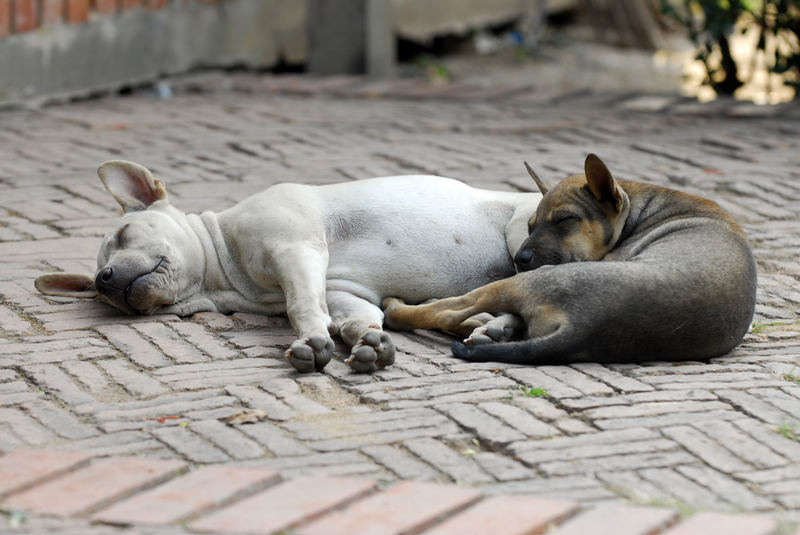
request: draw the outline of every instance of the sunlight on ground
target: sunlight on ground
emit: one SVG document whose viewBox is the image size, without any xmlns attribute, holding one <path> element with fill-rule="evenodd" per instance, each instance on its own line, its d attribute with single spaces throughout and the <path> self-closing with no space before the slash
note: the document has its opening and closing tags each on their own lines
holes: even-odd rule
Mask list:
<svg viewBox="0 0 800 535">
<path fill-rule="evenodd" d="M 753 102 L 757 104 L 776 104 L 789 101 L 794 97 L 794 91 L 791 87 L 784 85 L 782 77 L 768 71 L 768 66 L 763 53 L 756 50 L 759 33 L 757 28 L 753 27 L 742 33 L 738 30 L 730 37 L 731 52 L 739 68 L 739 79 L 747 82 L 733 94 L 736 99 Z M 710 87 L 701 85 L 707 74 L 702 61 L 694 59 L 694 52 L 687 54 L 680 52 L 678 57 L 682 57 L 684 78 L 681 88 L 681 93 L 704 102 L 717 99 L 717 95 Z M 654 52 L 653 60 L 655 65 L 669 61 L 674 61 L 677 52 L 664 50 Z M 719 61 L 719 52 L 712 56 L 713 61 Z M 775 46 L 773 42 L 767 46 Z"/>
</svg>

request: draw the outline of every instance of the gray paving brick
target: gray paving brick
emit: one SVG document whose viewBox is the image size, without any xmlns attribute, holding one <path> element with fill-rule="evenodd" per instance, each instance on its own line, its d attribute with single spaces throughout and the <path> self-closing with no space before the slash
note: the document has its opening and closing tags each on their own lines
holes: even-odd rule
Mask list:
<svg viewBox="0 0 800 535">
<path fill-rule="evenodd" d="M 170 391 L 159 382 L 159 381 L 119 360 L 100 360 L 97 363 L 103 370 L 126 390 L 137 397 L 151 397 L 167 393 Z"/>
<path fill-rule="evenodd" d="M 547 421 L 558 420 L 568 416 L 565 411 L 557 407 L 547 399 L 530 397 L 516 396 L 510 400 L 515 405 L 519 406 L 532 414 L 536 417 Z"/>
<path fill-rule="evenodd" d="M 488 494 L 516 494 L 535 495 L 554 499 L 573 500 L 584 502 L 615 498 L 614 494 L 593 478 L 582 476 L 559 476 L 555 477 L 541 478 L 522 481 L 513 481 L 482 485 L 481 489 Z"/>
<path fill-rule="evenodd" d="M 202 437 L 224 451 L 234 459 L 238 460 L 256 458 L 263 456 L 265 452 L 258 443 L 252 440 L 242 433 L 236 428 L 228 426 L 217 420 L 204 420 L 189 424 L 189 429 Z"/>
<path fill-rule="evenodd" d="M 143 368 L 155 368 L 170 364 L 170 360 L 165 357 L 162 353 L 130 327 L 125 325 L 114 325 L 97 326 L 96 330 L 133 361 Z"/>
<path fill-rule="evenodd" d="M 507 399 L 509 395 L 509 390 L 489 388 L 490 389 L 470 391 L 468 388 L 463 392 L 447 395 L 443 395 L 434 397 L 432 396 L 425 399 L 411 400 L 399 400 L 386 402 L 384 405 L 389 410 L 431 406 L 438 404 L 470 402 L 478 402 L 486 400 Z M 465 387 L 469 387 L 469 385 L 461 385 Z"/>
<path fill-rule="evenodd" d="M 456 452 L 438 440 L 427 438 L 416 438 L 404 441 L 403 445 L 413 453 L 432 466 L 448 475 L 454 482 L 465 484 L 485 483 L 495 481 L 492 477 L 481 470 L 470 457 Z"/>
<path fill-rule="evenodd" d="M 677 500 L 694 508 L 729 511 L 734 509 L 733 505 L 719 498 L 715 493 L 684 476 L 671 468 L 652 468 L 638 471 L 645 480 L 667 492 Z"/>
<path fill-rule="evenodd" d="M 725 420 L 731 420 L 741 417 L 738 412 L 731 410 L 714 410 L 706 412 L 675 413 L 646 417 L 618 418 L 613 418 L 595 421 L 595 425 L 602 429 L 622 429 L 632 427 L 643 427 L 654 428 L 708 421 Z"/>
<path fill-rule="evenodd" d="M 477 435 L 481 441 L 493 447 L 501 447 L 507 443 L 524 439 L 525 435 L 471 404 L 461 404 L 435 405 L 436 409 L 448 415 L 459 424 Z"/>
<path fill-rule="evenodd" d="M 763 444 L 779 454 L 795 462 L 800 461 L 800 442 L 782 435 L 779 427 L 769 426 L 757 421 L 746 419 L 737 419 L 732 423 Z"/>
<path fill-rule="evenodd" d="M 658 504 L 665 505 L 675 501 L 675 498 L 668 492 L 643 478 L 636 471 L 613 471 L 609 472 L 601 472 L 596 474 L 597 479 L 603 482 L 613 491 L 626 497 L 635 503 L 644 504 Z"/>
<path fill-rule="evenodd" d="M 340 438 L 334 438 L 322 440 L 308 441 L 307 445 L 312 449 L 323 452 L 330 451 L 337 451 L 379 444 L 388 444 L 423 437 L 437 437 L 456 432 L 458 428 L 453 424 L 442 424 L 435 426 L 423 426 L 401 429 L 350 435 Z"/>
<path fill-rule="evenodd" d="M 750 469 L 751 465 L 734 455 L 720 443 L 713 440 L 693 427 L 687 426 L 664 427 L 661 431 L 664 435 L 669 437 L 713 467 L 726 472 L 731 472 Z"/>
<path fill-rule="evenodd" d="M 534 417 L 529 413 L 515 406 L 508 403 L 496 402 L 485 402 L 478 405 L 482 410 L 497 417 L 507 424 L 528 436 L 528 437 L 541 438 L 555 436 L 560 434 L 558 430 L 552 426 Z"/>
<path fill-rule="evenodd" d="M 622 405 L 590 409 L 583 412 L 583 416 L 592 419 L 614 419 L 633 418 L 675 413 L 681 413 L 702 412 L 727 409 L 729 405 L 716 401 L 677 401 L 673 402 L 645 402 L 632 405 Z"/>
<path fill-rule="evenodd" d="M 269 393 L 252 386 L 228 386 L 226 389 L 227 392 L 239 399 L 249 407 L 265 411 L 271 420 L 287 420 L 295 417 L 295 411 Z"/>
<path fill-rule="evenodd" d="M 473 457 L 476 463 L 485 471 L 494 477 L 497 481 L 509 481 L 530 479 L 536 476 L 535 472 L 525 466 L 516 459 L 511 459 L 503 455 L 492 452 L 478 452 Z"/>
<path fill-rule="evenodd" d="M 427 408 L 378 412 L 354 412 L 331 414 L 310 419 L 306 418 L 284 424 L 283 427 L 292 432 L 300 439 L 316 441 L 334 437 L 349 437 L 353 436 L 402 431 L 417 428 L 435 428 L 440 426 L 444 429 L 456 429 L 455 425 L 445 416 Z"/>
<path fill-rule="evenodd" d="M 563 366 L 538 366 L 538 370 L 559 380 L 586 395 L 597 395 L 610 394 L 615 391 L 605 384 L 589 376 L 574 368 Z"/>
<path fill-rule="evenodd" d="M 508 376 L 518 381 L 528 387 L 545 389 L 552 396 L 557 399 L 563 398 L 580 397 L 584 394 L 581 391 L 568 385 L 536 368 L 520 368 L 518 369 L 510 369 L 505 372 Z"/>
<path fill-rule="evenodd" d="M 160 323 L 148 322 L 134 325 L 133 327 L 148 338 L 159 347 L 164 354 L 178 363 L 185 363 L 201 362 L 209 360 L 201 352 L 186 342 L 174 331 L 167 326 Z"/>
<path fill-rule="evenodd" d="M 555 461 L 545 462 L 538 465 L 539 470 L 549 476 L 557 475 L 586 474 L 609 470 L 640 469 L 672 466 L 682 463 L 688 463 L 693 461 L 693 456 L 681 451 L 660 452 L 613 455 L 565 461 Z"/>
<path fill-rule="evenodd" d="M 705 466 L 688 465 L 675 468 L 678 472 L 715 493 L 728 502 L 733 504 L 743 510 L 750 511 L 763 511 L 774 509 L 775 503 L 753 492 L 745 486 L 720 472 Z"/>
<path fill-rule="evenodd" d="M 62 409 L 51 402 L 43 400 L 39 400 L 34 402 L 25 404 L 24 408 L 31 416 L 58 435 L 67 439 L 74 440 L 78 440 L 97 435 L 98 431 L 91 426 L 84 423 L 79 420 L 68 411 Z"/>
<path fill-rule="evenodd" d="M 24 413 L 20 408 L 0 408 L 0 422 L 6 424 L 14 434 L 26 444 L 32 446 L 40 446 L 55 442 L 56 436 L 52 431 Z"/>
<path fill-rule="evenodd" d="M 573 364 L 572 367 L 603 382 L 624 393 L 641 392 L 645 392 L 653 390 L 652 386 L 596 363 Z"/>
<path fill-rule="evenodd" d="M 709 421 L 696 425 L 698 429 L 732 452 L 741 459 L 758 468 L 768 468 L 788 464 L 788 460 L 753 438 L 739 428 L 734 423 L 722 421 Z"/>
<path fill-rule="evenodd" d="M 164 417 L 175 417 L 186 412 L 235 405 L 238 401 L 235 397 L 220 395 L 208 395 L 193 399 L 176 399 L 172 396 L 163 396 L 154 399 L 155 404 L 143 406 L 134 402 L 120 408 L 111 408 L 96 412 L 95 416 L 98 420 L 107 422 L 112 421 L 132 421 L 153 420 Z"/>
<path fill-rule="evenodd" d="M 151 432 L 153 436 L 182 455 L 194 462 L 201 463 L 211 463 L 227 461 L 231 459 L 226 453 L 191 431 L 184 427 L 168 427 L 166 428 L 156 429 Z"/>
<path fill-rule="evenodd" d="M 94 402 L 95 398 L 85 392 L 76 385 L 74 381 L 55 365 L 49 364 L 44 365 L 24 366 L 22 369 L 26 375 L 30 377 L 33 382 L 50 392 L 69 405 L 79 405 Z"/>
<path fill-rule="evenodd" d="M 429 480 L 434 481 L 445 480 L 444 476 L 431 467 L 397 446 L 389 445 L 379 445 L 377 446 L 368 446 L 361 449 L 362 452 L 379 464 L 390 470 L 399 477 L 403 479 L 409 479 L 425 481 Z"/>
<path fill-rule="evenodd" d="M 720 390 L 715 392 L 723 399 L 727 401 L 736 407 L 768 423 L 778 425 L 786 423 L 796 424 L 800 423 L 794 416 L 780 409 L 774 405 L 758 398 L 746 392 L 738 390 Z"/>
<path fill-rule="evenodd" d="M 218 339 L 211 335 L 200 325 L 188 322 L 175 322 L 169 325 L 183 337 L 207 354 L 212 355 L 214 359 L 228 359 L 236 357 L 238 353 L 220 342 Z"/>
<path fill-rule="evenodd" d="M 706 390 L 687 390 L 673 391 L 652 391 L 610 396 L 587 396 L 580 398 L 561 399 L 559 404 L 569 409 L 583 410 L 584 409 L 617 405 L 632 405 L 642 403 L 671 402 L 678 401 L 716 401 L 719 397 Z"/>
</svg>

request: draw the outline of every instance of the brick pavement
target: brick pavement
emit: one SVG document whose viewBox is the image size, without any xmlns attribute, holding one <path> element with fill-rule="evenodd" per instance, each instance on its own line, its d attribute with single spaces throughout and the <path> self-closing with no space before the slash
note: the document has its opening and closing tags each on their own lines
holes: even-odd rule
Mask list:
<svg viewBox="0 0 800 535">
<path fill-rule="evenodd" d="M 183 461 L 115 457 L 93 461 L 86 454 L 48 450 L 18 450 L 0 458 L 2 508 L 13 512 L 8 522 L 32 533 L 46 529 L 104 532 L 115 528 L 156 529 L 160 532 L 243 533 L 294 533 L 310 535 L 391 534 L 422 533 L 429 535 L 537 534 L 546 532 L 554 535 L 587 534 L 641 535 L 662 533 L 666 535 L 721 533 L 728 535 L 770 535 L 784 529 L 777 520 L 766 515 L 701 512 L 682 518 L 680 512 L 671 508 L 605 504 L 582 508 L 577 501 L 547 499 L 524 495 L 486 496 L 477 488 L 416 481 L 407 481 L 381 486 L 377 479 L 348 477 L 306 476 L 282 481 L 276 470 L 219 464 L 201 466 L 187 472 Z M 61 517 L 58 524 L 43 524 L 52 516 Z"/>
<path fill-rule="evenodd" d="M 484 496 L 518 494 L 579 503 L 583 514 L 619 506 L 659 506 L 678 512 L 711 511 L 685 520 L 682 534 L 714 513 L 765 513 L 787 526 L 800 519 L 800 365 L 798 252 L 800 106 L 761 108 L 726 101 L 702 106 L 673 97 L 608 93 L 540 94 L 516 87 L 486 89 L 463 86 L 444 88 L 338 78 L 321 82 L 300 77 L 229 76 L 184 82 L 170 101 L 158 100 L 145 94 L 0 113 L 0 406 L 0 453 L 37 448 L 80 454 L 69 473 L 86 469 L 89 459 L 109 456 L 166 461 L 164 479 L 189 466 L 194 474 L 207 465 L 259 468 L 253 474 L 277 473 L 287 483 L 301 477 L 393 482 L 402 480 L 473 487 Z M 280 356 L 292 338 L 286 320 L 242 314 L 128 318 L 97 302 L 40 296 L 32 287 L 34 277 L 50 271 L 92 272 L 100 236 L 119 213 L 93 172 L 98 162 L 114 157 L 143 162 L 166 181 L 173 203 L 188 211 L 219 209 L 279 181 L 325 183 L 380 175 L 424 172 L 456 177 L 476 186 L 514 190 L 532 188 L 520 164 L 526 158 L 549 180 L 577 171 L 586 152 L 598 152 L 619 177 L 673 186 L 714 199 L 744 225 L 760 267 L 757 317 L 752 331 L 736 351 L 707 363 L 694 362 L 530 367 L 465 363 L 449 357 L 447 336 L 432 332 L 396 333 L 397 365 L 373 375 L 355 375 L 338 359 L 321 374 L 297 375 Z M 88 518 L 77 503 L 77 525 L 34 515 L 27 524 L 30 530 L 83 529 Z M 226 418 L 254 408 L 264 412 L 257 424 L 227 425 Z M 384 507 L 395 487 L 357 502 Z M 349 512 L 329 521 L 346 530 Z M 123 498 L 133 490 L 116 488 Z"/>
</svg>

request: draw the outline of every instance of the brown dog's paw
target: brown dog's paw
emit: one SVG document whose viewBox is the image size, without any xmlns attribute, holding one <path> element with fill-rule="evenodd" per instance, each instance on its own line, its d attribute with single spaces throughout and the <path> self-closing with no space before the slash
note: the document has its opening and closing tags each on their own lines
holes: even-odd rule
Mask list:
<svg viewBox="0 0 800 535">
<path fill-rule="evenodd" d="M 294 342 L 285 354 L 291 365 L 300 372 L 305 373 L 311 372 L 315 370 L 320 371 L 326 366 L 333 356 L 334 347 L 334 343 L 332 339 L 328 337 L 315 336 Z"/>
<path fill-rule="evenodd" d="M 344 361 L 356 372 L 361 373 L 372 372 L 381 369 L 394 363 L 396 351 L 390 336 L 386 333 L 378 329 L 369 329 L 352 348 L 350 357 Z"/>
<path fill-rule="evenodd" d="M 464 340 L 464 344 L 471 345 L 477 345 L 500 342 L 506 342 L 515 339 L 524 331 L 525 325 L 520 317 L 510 314 L 504 314 L 493 318 L 488 321 L 483 325 L 477 328 Z"/>
</svg>

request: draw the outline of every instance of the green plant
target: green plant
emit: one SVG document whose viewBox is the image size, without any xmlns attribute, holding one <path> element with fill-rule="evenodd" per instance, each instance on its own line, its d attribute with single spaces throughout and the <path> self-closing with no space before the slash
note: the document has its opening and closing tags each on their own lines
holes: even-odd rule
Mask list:
<svg viewBox="0 0 800 535">
<path fill-rule="evenodd" d="M 777 426 L 776 431 L 784 437 L 791 440 L 798 441 L 798 432 L 790 425 L 785 423 Z"/>
<path fill-rule="evenodd" d="M 755 58 L 758 53 L 764 58 L 769 72 L 779 75 L 785 84 L 793 88 L 797 98 L 800 85 L 800 0 L 661 0 L 662 12 L 683 27 L 697 48 L 696 58 L 702 62 L 706 71 L 705 84 L 713 88 L 718 94 L 731 95 L 754 75 L 752 68 L 748 80 L 740 79 L 740 66 L 732 52 L 730 40 L 734 32 L 757 31 L 758 35 L 750 59 L 755 65 Z"/>
<path fill-rule="evenodd" d="M 794 366 L 790 371 L 790 372 L 782 374 L 782 378 L 786 380 L 794 382 L 800 384 L 800 376 L 794 374 L 795 370 Z"/>
<path fill-rule="evenodd" d="M 515 394 L 519 393 L 530 398 L 543 398 L 550 397 L 550 392 L 540 387 L 528 387 L 519 385 L 516 390 L 512 390 L 510 397 L 514 397 L 514 393 Z"/>
<path fill-rule="evenodd" d="M 421 54 L 416 57 L 414 61 L 418 68 L 423 72 L 430 83 L 435 84 L 448 82 L 452 80 L 452 74 L 446 66 L 438 62 L 435 57 L 429 54 Z"/>
<path fill-rule="evenodd" d="M 766 322 L 759 320 L 757 320 L 752 323 L 750 331 L 753 334 L 759 334 L 765 331 L 769 327 L 781 325 L 788 325 L 790 322 L 778 321 L 770 322 Z"/>
</svg>

